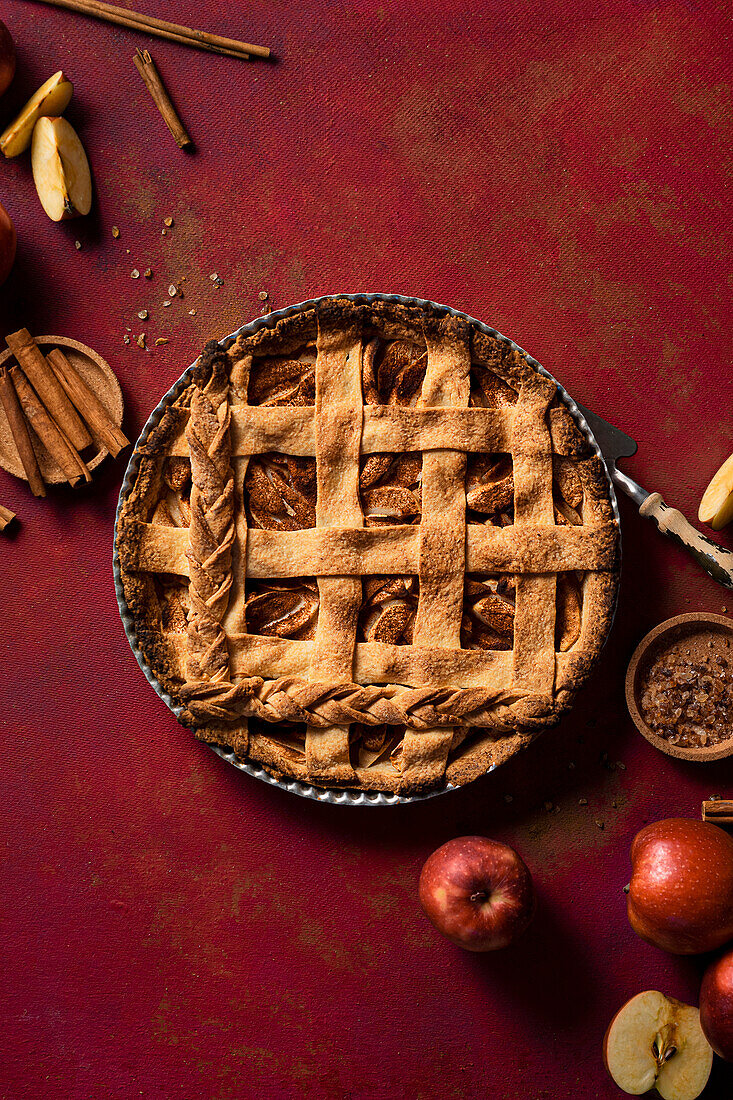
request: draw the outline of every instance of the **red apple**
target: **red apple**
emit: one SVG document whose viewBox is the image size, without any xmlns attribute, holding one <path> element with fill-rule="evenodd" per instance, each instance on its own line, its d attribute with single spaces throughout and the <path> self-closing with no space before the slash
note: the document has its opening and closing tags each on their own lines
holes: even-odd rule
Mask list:
<svg viewBox="0 0 733 1100">
<path fill-rule="evenodd" d="M 703 978 L 700 994 L 700 1019 L 704 1034 L 715 1052 L 728 1061 L 733 1061 L 733 950 L 729 950 L 709 966 Z"/>
<path fill-rule="evenodd" d="M 513 849 L 499 842 L 481 836 L 466 836 L 449 841 L 434 852 L 425 863 L 419 880 L 419 898 L 424 911 L 436 928 L 455 944 L 470 951 L 481 952 L 505 947 L 516 940 L 527 927 L 535 911 L 535 896 L 530 872 L 521 858 Z"/>
<path fill-rule="evenodd" d="M 10 271 L 14 261 L 17 241 L 15 228 L 9 215 L 0 202 L 0 286 L 4 283 Z"/>
<path fill-rule="evenodd" d="M 16 55 L 14 43 L 12 37 L 5 24 L 0 20 L 0 96 L 4 93 L 12 82 L 15 73 L 16 65 Z"/>
<path fill-rule="evenodd" d="M 676 954 L 694 954 L 714 950 L 733 938 L 733 838 L 717 826 L 693 819 L 668 819 L 648 825 L 637 834 L 631 848 L 632 876 L 628 889 L 627 910 L 630 923 L 639 936 L 647 942 Z"/>
</svg>

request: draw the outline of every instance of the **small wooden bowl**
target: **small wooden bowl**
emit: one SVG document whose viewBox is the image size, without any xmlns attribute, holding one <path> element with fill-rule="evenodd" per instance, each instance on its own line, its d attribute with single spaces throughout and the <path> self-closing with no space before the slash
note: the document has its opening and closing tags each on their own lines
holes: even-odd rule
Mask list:
<svg viewBox="0 0 733 1100">
<path fill-rule="evenodd" d="M 647 724 L 643 717 L 638 702 L 642 679 L 652 660 L 662 651 L 675 642 L 687 636 L 710 634 L 727 634 L 733 641 L 733 619 L 726 616 L 703 612 L 679 615 L 660 624 L 647 634 L 635 650 L 627 670 L 625 689 L 628 710 L 639 731 L 650 743 L 667 755 L 696 762 L 709 762 L 733 755 L 733 736 L 713 746 L 685 747 L 673 744 L 656 734 Z"/>
<path fill-rule="evenodd" d="M 117 378 L 105 360 L 89 347 L 73 339 L 55 336 L 40 336 L 35 338 L 37 343 L 46 354 L 55 347 L 61 348 L 83 380 L 96 395 L 116 426 L 121 426 L 123 414 L 123 397 Z M 0 467 L 17 477 L 27 480 L 3 408 L 0 404 Z M 48 484 L 56 484 L 66 481 L 66 477 L 38 439 L 34 437 L 33 442 L 44 481 Z M 108 453 L 105 448 L 96 445 L 96 449 L 87 459 L 86 450 L 82 457 L 90 471 L 98 467 Z M 0 367 L 13 356 L 9 348 L 0 354 Z"/>
</svg>

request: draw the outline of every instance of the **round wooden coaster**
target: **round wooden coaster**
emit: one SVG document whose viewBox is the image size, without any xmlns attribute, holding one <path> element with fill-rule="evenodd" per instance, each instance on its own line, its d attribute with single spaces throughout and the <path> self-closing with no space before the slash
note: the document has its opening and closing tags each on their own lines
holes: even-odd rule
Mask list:
<svg viewBox="0 0 733 1100">
<path fill-rule="evenodd" d="M 42 336 L 34 338 L 45 355 L 55 347 L 60 347 L 88 387 L 95 393 L 116 426 L 121 426 L 123 414 L 123 399 L 119 382 L 107 362 L 92 349 L 73 339 L 56 336 Z M 2 404 L 0 404 L 0 466 L 11 474 L 27 480 L 18 454 Z M 66 481 L 65 476 L 35 434 L 30 432 L 43 478 L 46 483 L 53 484 Z M 96 442 L 81 455 L 90 471 L 98 467 L 109 452 Z M 13 357 L 9 348 L 0 354 L 0 367 Z"/>
</svg>

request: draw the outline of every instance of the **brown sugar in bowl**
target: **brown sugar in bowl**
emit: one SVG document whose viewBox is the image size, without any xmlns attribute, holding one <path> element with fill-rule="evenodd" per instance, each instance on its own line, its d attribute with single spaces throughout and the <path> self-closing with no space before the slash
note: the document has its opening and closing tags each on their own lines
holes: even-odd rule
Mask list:
<svg viewBox="0 0 733 1100">
<path fill-rule="evenodd" d="M 687 746 L 675 744 L 657 734 L 646 722 L 640 707 L 640 699 L 644 677 L 655 660 L 676 643 L 688 638 L 691 644 L 701 646 L 703 642 L 724 636 L 731 640 L 731 662 L 730 673 L 733 677 L 733 620 L 723 615 L 701 612 L 680 615 L 664 621 L 648 633 L 637 647 L 628 666 L 625 687 L 627 705 L 631 716 L 638 729 L 649 742 L 664 753 L 674 757 L 702 763 L 718 760 L 733 754 L 733 729 L 729 738 L 711 745 Z"/>
</svg>

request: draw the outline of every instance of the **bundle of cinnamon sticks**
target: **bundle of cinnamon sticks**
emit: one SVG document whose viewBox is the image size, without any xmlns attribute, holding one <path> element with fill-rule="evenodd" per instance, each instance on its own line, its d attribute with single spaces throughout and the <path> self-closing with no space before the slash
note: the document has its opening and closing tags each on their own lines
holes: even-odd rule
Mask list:
<svg viewBox="0 0 733 1100">
<path fill-rule="evenodd" d="M 91 475 L 81 453 L 95 444 L 116 457 L 129 442 L 120 428 L 113 423 L 104 407 L 60 349 L 55 348 L 46 357 L 26 328 L 6 336 L 6 342 L 18 363 L 10 368 L 0 367 L 0 399 L 27 479 L 34 496 L 45 497 L 46 491 L 36 452 L 38 440 L 60 468 L 69 484 L 75 487 L 81 480 L 90 481 Z"/>
</svg>

